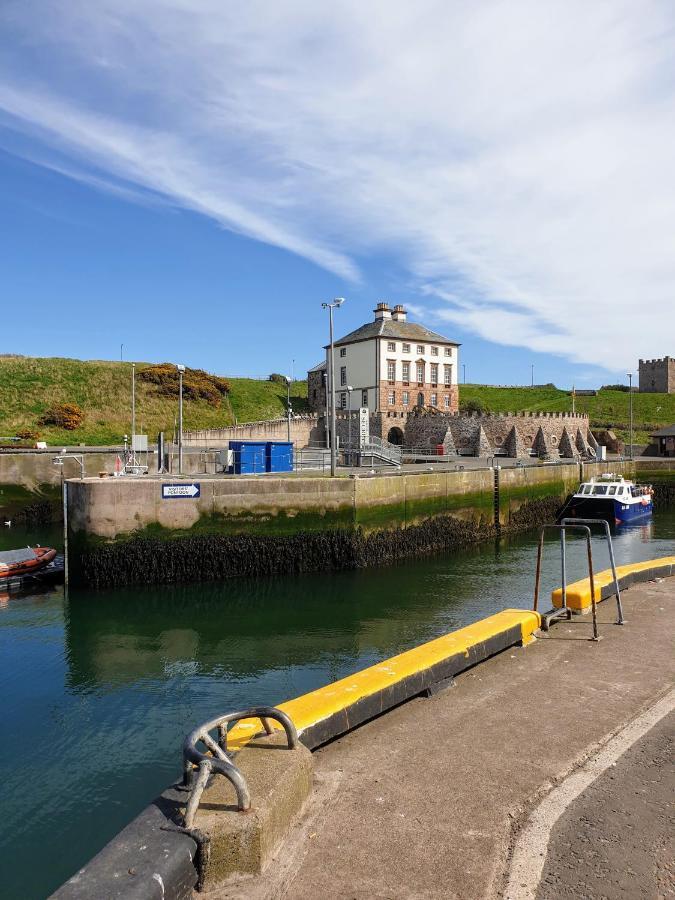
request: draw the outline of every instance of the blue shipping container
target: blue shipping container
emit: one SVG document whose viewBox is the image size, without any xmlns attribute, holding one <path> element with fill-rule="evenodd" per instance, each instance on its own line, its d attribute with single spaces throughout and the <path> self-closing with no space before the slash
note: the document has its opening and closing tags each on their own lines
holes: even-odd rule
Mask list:
<svg viewBox="0 0 675 900">
<path fill-rule="evenodd" d="M 289 472 L 293 471 L 293 442 L 268 442 L 266 446 L 266 466 L 268 472 Z"/>
<path fill-rule="evenodd" d="M 262 442 L 237 441 L 229 441 L 229 449 L 233 451 L 234 460 L 233 461 L 232 471 L 236 474 L 257 474 L 266 472 L 266 443 Z"/>
</svg>

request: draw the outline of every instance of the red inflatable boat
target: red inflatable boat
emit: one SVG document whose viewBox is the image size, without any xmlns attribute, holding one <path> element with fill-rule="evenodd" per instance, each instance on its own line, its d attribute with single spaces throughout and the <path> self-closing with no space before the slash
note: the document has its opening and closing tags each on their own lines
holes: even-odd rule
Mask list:
<svg viewBox="0 0 675 900">
<path fill-rule="evenodd" d="M 28 547 L 23 549 L 4 551 L 0 551 L 0 579 L 10 578 L 34 574 L 52 562 L 56 556 L 56 549 L 37 546 L 33 548 Z"/>
</svg>

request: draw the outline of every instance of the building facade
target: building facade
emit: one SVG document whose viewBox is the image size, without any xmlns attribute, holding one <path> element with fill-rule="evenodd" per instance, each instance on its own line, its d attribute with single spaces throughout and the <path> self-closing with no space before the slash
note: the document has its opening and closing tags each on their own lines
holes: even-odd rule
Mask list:
<svg viewBox="0 0 675 900">
<path fill-rule="evenodd" d="M 649 392 L 660 393 L 675 393 L 675 357 L 667 356 L 661 359 L 639 360 L 639 393 Z"/>
<path fill-rule="evenodd" d="M 392 311 L 387 303 L 380 302 L 374 311 L 374 320 L 334 342 L 334 379 L 337 410 L 355 410 L 365 406 L 373 412 L 405 413 L 416 407 L 435 408 L 447 413 L 455 413 L 458 409 L 459 344 L 417 323 L 408 323 L 405 308 L 398 304 Z M 329 365 L 330 348 L 326 347 L 326 361 L 308 372 L 308 395 L 311 409 L 319 413 L 325 406 L 325 394 L 322 403 L 317 373 Z"/>
</svg>

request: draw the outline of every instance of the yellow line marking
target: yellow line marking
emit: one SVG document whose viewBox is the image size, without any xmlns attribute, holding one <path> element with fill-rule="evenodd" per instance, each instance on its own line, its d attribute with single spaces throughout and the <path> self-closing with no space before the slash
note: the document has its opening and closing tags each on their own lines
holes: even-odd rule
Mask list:
<svg viewBox="0 0 675 900">
<path fill-rule="evenodd" d="M 591 599 L 590 582 L 588 577 L 570 584 L 567 588 L 567 605 L 572 609 L 583 610 L 591 607 Z M 629 574 L 653 568 L 670 565 L 675 567 L 675 555 L 623 565 L 616 567 L 618 580 Z M 613 583 L 612 569 L 608 569 L 594 574 L 595 597 L 596 603 L 601 601 L 601 591 L 603 587 Z M 554 607 L 562 607 L 562 588 L 556 588 L 551 596 Z"/>
<path fill-rule="evenodd" d="M 375 694 L 460 652 L 468 657 L 470 649 L 511 628 L 520 627 L 522 643 L 530 643 L 534 632 L 540 627 L 540 615 L 530 610 L 507 609 L 463 628 L 454 631 L 297 698 L 282 703 L 278 707 L 290 716 L 299 733 L 334 714 L 345 710 L 361 699 Z M 228 747 L 234 750 L 242 748 L 260 728 L 260 723 L 255 720 L 243 720 L 234 726 L 228 735 Z M 274 727 L 281 728 L 275 721 Z"/>
</svg>

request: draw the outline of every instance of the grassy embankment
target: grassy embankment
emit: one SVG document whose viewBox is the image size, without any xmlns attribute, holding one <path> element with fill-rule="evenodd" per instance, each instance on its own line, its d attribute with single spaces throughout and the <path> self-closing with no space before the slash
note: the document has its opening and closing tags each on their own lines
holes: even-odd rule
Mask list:
<svg viewBox="0 0 675 900">
<path fill-rule="evenodd" d="M 572 412 L 572 399 L 568 392 L 552 387 L 491 387 L 480 385 L 460 385 L 460 400 L 478 400 L 493 412 L 516 412 L 521 411 L 544 412 Z M 588 414 L 593 428 L 612 428 L 620 439 L 627 441 L 629 432 L 629 393 L 620 391 L 602 390 L 595 397 L 577 396 L 575 403 L 576 413 Z M 675 394 L 648 394 L 633 393 L 634 444 L 648 444 L 650 432 L 675 422 Z"/>
<path fill-rule="evenodd" d="M 123 435 L 131 433 L 130 406 L 131 364 L 105 361 L 82 361 L 71 359 L 0 356 L 0 437 L 9 437 L 24 429 L 36 432 L 51 445 L 87 444 L 92 445 L 120 444 Z M 247 422 L 283 416 L 286 410 L 286 389 L 283 384 L 252 379 L 227 377 L 231 389 L 229 396 L 216 406 L 203 399 L 194 400 L 186 399 L 184 403 L 184 426 L 186 430 L 220 427 L 238 422 Z M 143 382 L 138 374 L 145 364 L 137 362 L 136 397 L 137 430 L 154 438 L 161 429 L 170 437 L 173 433 L 177 406 L 175 398 L 163 395 L 156 385 Z M 81 426 L 72 431 L 37 424 L 45 409 L 56 403 L 76 403 L 86 415 Z M 297 381 L 291 385 L 292 406 L 297 413 L 306 411 L 306 382 Z"/>
<path fill-rule="evenodd" d="M 118 444 L 124 434 L 130 432 L 130 363 L 8 356 L 0 358 L 0 437 L 9 437 L 24 429 L 37 432 L 50 444 Z M 186 430 L 219 427 L 238 421 L 246 423 L 285 415 L 286 388 L 283 384 L 228 376 L 230 395 L 216 407 L 204 399 L 184 401 L 184 423 Z M 492 387 L 469 384 L 460 386 L 460 399 L 478 400 L 491 412 L 554 412 L 571 411 L 571 398 L 567 392 L 551 387 Z M 611 427 L 623 440 L 628 437 L 629 394 L 621 391 L 601 391 L 596 397 L 576 397 L 576 411 L 589 414 L 593 428 Z M 162 429 L 170 436 L 173 432 L 176 409 L 175 398 L 162 395 L 157 386 L 137 379 L 137 428 L 153 437 Z M 649 432 L 675 421 L 675 395 L 657 394 L 633 394 L 635 443 L 647 443 Z M 36 424 L 44 410 L 55 403 L 75 403 L 85 412 L 85 418 L 81 426 L 73 431 Z M 306 412 L 306 381 L 297 381 L 291 386 L 292 404 L 296 412 Z M 137 372 L 146 364 L 138 363 Z"/>
</svg>

